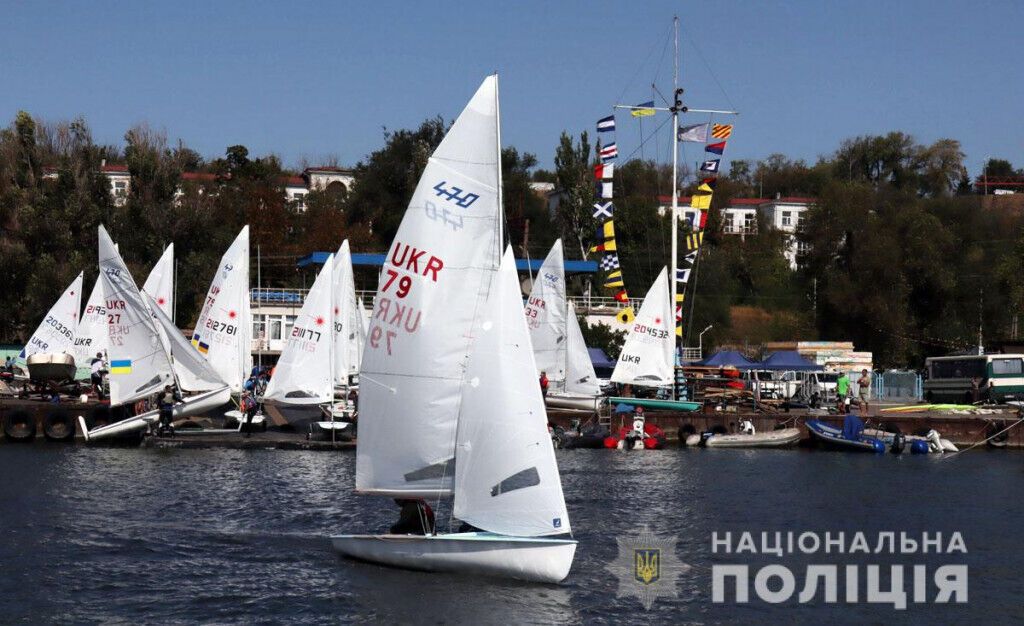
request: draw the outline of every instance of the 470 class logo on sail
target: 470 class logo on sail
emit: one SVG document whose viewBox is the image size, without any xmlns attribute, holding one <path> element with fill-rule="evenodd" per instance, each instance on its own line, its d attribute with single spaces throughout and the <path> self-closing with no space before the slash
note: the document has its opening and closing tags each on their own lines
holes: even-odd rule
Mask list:
<svg viewBox="0 0 1024 626">
<path fill-rule="evenodd" d="M 461 208 L 467 209 L 479 198 L 479 194 L 466 191 L 457 186 L 447 187 L 447 181 L 442 181 L 433 186 L 436 196 L 443 198 Z M 430 219 L 451 226 L 454 232 L 463 228 L 463 219 L 461 215 L 454 213 L 444 206 L 439 209 L 437 205 L 427 199 L 424 206 L 426 215 Z"/>
</svg>

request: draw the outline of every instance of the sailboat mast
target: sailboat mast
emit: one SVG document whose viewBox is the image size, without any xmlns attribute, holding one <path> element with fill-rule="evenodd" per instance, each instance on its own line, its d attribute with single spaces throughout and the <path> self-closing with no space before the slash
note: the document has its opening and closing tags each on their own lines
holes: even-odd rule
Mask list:
<svg viewBox="0 0 1024 626">
<path fill-rule="evenodd" d="M 671 238 L 670 281 L 670 308 L 674 315 L 677 298 L 677 283 L 676 279 L 678 251 L 678 153 L 679 103 L 680 105 L 678 84 L 679 78 L 679 51 L 678 40 L 679 18 L 674 16 L 674 71 L 672 117 L 673 115 L 672 142 L 672 196 L 671 219 Z M 672 388 L 672 399 L 676 399 L 676 389 L 673 381 Z M 675 341 L 673 337 L 673 366 L 675 351 Z M 675 324 L 673 318 L 673 334 Z"/>
<path fill-rule="evenodd" d="M 495 108 L 496 144 L 497 148 L 496 153 L 497 181 L 497 199 L 499 214 L 497 229 L 497 241 L 498 247 L 496 257 L 500 267 L 500 261 L 504 248 L 504 241 L 503 243 L 505 214 L 503 202 L 502 146 L 501 139 L 499 87 L 497 77 L 497 72 L 495 72 L 495 81 L 494 85 L 495 95 Z"/>
</svg>

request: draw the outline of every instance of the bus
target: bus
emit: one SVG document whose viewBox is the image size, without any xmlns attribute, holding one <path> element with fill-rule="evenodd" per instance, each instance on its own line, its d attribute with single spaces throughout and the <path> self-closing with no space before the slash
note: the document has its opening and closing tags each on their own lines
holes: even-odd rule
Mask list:
<svg viewBox="0 0 1024 626">
<path fill-rule="evenodd" d="M 926 378 L 923 384 L 924 397 L 927 402 L 973 403 L 972 380 L 976 377 L 979 382 L 980 400 L 1001 403 L 1011 400 L 1024 400 L 1024 354 L 987 354 L 937 357 L 926 358 Z"/>
</svg>

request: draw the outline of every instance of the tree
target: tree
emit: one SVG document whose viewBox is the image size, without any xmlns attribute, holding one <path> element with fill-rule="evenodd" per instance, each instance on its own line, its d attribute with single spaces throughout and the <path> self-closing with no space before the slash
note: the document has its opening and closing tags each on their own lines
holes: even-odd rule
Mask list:
<svg viewBox="0 0 1024 626">
<path fill-rule="evenodd" d="M 558 203 L 555 214 L 560 234 L 564 241 L 568 242 L 579 248 L 581 256 L 585 257 L 590 243 L 594 239 L 591 233 L 595 221 L 592 216 L 592 206 L 594 202 L 594 181 L 591 169 L 589 136 L 585 130 L 576 142 L 568 133 L 563 130 L 555 156 L 555 162 L 558 198 Z"/>
</svg>

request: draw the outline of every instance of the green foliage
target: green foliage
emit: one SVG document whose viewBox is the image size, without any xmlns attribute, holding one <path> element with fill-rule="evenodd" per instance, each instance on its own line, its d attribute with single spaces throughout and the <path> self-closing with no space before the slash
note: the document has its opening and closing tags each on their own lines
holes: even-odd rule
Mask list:
<svg viewBox="0 0 1024 626">
<path fill-rule="evenodd" d="M 589 347 L 602 349 L 612 360 L 617 359 L 624 343 L 627 334 L 625 330 L 617 330 L 603 323 L 588 324 L 584 316 L 577 316 L 585 344 Z"/>
</svg>

